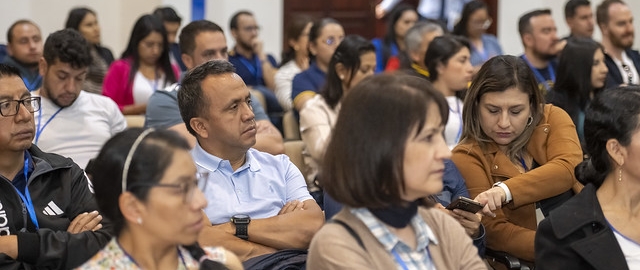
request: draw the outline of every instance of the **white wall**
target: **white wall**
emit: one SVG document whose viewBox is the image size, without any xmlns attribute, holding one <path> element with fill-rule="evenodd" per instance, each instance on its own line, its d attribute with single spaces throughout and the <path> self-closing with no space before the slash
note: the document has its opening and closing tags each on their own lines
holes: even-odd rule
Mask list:
<svg viewBox="0 0 640 270">
<path fill-rule="evenodd" d="M 125 48 L 132 28 L 135 21 L 141 14 L 148 13 L 160 5 L 172 5 L 183 19 L 183 26 L 191 20 L 191 0 L 65 0 L 61 1 L 41 0 L 0 0 L 0 43 L 6 43 L 6 30 L 14 21 L 24 18 L 32 19 L 41 27 L 44 37 L 50 33 L 62 28 L 70 9 L 77 6 L 86 6 L 97 11 L 102 30 L 102 43 L 111 49 L 117 58 Z M 260 36 L 265 41 L 265 50 L 278 58 L 280 57 L 282 34 L 283 0 L 206 0 L 205 18 L 218 24 L 226 30 L 228 46 L 233 47 L 234 42 L 228 29 L 228 22 L 233 13 L 240 9 L 246 9 L 254 13 L 261 28 Z M 518 18 L 524 13 L 537 8 L 551 8 L 558 28 L 558 35 L 562 37 L 568 35 L 568 29 L 564 21 L 564 5 L 567 0 L 499 0 L 499 17 L 498 36 L 506 54 L 521 54 L 523 50 L 517 28 Z M 640 0 L 626 0 L 627 4 L 640 17 Z M 640 24 L 635 23 L 637 32 L 634 48 L 640 47 Z M 593 37 L 599 41 L 601 36 L 597 26 Z M 600 1 L 592 0 L 593 10 Z"/>
</svg>

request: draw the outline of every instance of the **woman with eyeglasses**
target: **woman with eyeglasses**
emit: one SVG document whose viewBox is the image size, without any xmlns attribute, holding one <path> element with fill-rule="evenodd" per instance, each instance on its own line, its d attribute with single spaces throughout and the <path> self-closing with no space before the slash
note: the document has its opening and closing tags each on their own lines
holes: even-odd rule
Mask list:
<svg viewBox="0 0 640 270">
<path fill-rule="evenodd" d="M 586 38 L 572 38 L 568 39 L 567 44 L 562 51 L 559 58 L 558 67 L 557 78 L 553 87 L 553 91 L 548 91 L 546 96 L 547 102 L 564 109 L 571 117 L 576 127 L 583 151 L 586 150 L 584 128 L 585 111 L 587 106 L 596 94 L 602 91 L 605 85 L 605 81 L 608 73 L 608 69 L 605 63 L 605 56 L 603 47 L 594 40 Z"/>
<path fill-rule="evenodd" d="M 106 142 L 95 161 L 93 180 L 96 199 L 102 214 L 113 222 L 115 238 L 104 248 L 78 269 L 242 269 L 239 260 L 231 253 L 221 248 L 208 247 L 200 248 L 196 242 L 199 233 L 207 219 L 201 210 L 208 204 L 201 190 L 206 184 L 206 175 L 197 172 L 195 164 L 189 153 L 190 148 L 186 140 L 172 131 L 134 128 L 126 130 L 116 135 Z"/>
<path fill-rule="evenodd" d="M 297 113 L 301 111 L 305 103 L 313 97 L 320 89 L 324 85 L 326 75 L 332 55 L 344 37 L 345 33 L 342 26 L 335 19 L 329 18 L 323 18 L 312 25 L 309 34 L 309 47 L 310 57 L 312 61 L 308 69 L 298 74 L 293 78 L 291 95 L 293 103 L 293 107 Z"/>
<path fill-rule="evenodd" d="M 478 69 L 485 62 L 491 58 L 498 55 L 502 55 L 503 51 L 496 37 L 486 32 L 493 21 L 489 15 L 487 5 L 482 1 L 474 0 L 464 5 L 460 21 L 454 26 L 453 34 L 466 37 L 470 41 L 471 49 L 471 64 Z"/>
<path fill-rule="evenodd" d="M 169 56 L 169 46 L 166 30 L 162 22 L 158 17 L 148 14 L 140 17 L 136 22 L 132 30 L 128 45 L 120 59 L 112 63 L 103 81 L 103 95 L 107 96 L 116 102 L 124 115 L 137 115 L 145 113 L 147 101 L 153 92 L 175 83 L 179 77 L 179 68 L 171 63 Z"/>
</svg>

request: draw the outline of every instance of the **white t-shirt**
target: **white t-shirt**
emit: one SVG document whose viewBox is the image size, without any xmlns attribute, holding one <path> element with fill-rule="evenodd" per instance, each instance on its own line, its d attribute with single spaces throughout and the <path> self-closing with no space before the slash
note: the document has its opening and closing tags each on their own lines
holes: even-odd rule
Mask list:
<svg viewBox="0 0 640 270">
<path fill-rule="evenodd" d="M 101 95 L 81 91 L 78 97 L 72 105 L 61 109 L 51 101 L 42 97 L 40 111 L 34 113 L 36 129 L 36 136 L 33 142 L 43 151 L 53 153 L 72 158 L 81 168 L 85 168 L 89 160 L 97 156 L 103 144 L 115 134 L 126 128 L 126 121 L 115 102 L 109 98 Z"/>
<path fill-rule="evenodd" d="M 463 124 L 462 117 L 463 102 L 458 97 L 454 96 L 448 96 L 446 98 L 449 108 L 449 114 L 448 121 L 445 127 L 445 140 L 449 148 L 452 149 L 458 144 L 462 131 Z"/>
<path fill-rule="evenodd" d="M 637 243 L 620 234 L 617 230 L 613 229 L 616 238 L 624 255 L 628 265 L 629 269 L 640 269 L 640 243 Z"/>
<path fill-rule="evenodd" d="M 134 77 L 132 92 L 133 91 L 134 104 L 144 104 L 148 102 L 149 98 L 153 92 L 159 89 L 163 89 L 167 86 L 164 83 L 165 79 L 165 75 L 161 74 L 157 79 L 153 80 L 146 78 L 139 70 Z"/>
</svg>

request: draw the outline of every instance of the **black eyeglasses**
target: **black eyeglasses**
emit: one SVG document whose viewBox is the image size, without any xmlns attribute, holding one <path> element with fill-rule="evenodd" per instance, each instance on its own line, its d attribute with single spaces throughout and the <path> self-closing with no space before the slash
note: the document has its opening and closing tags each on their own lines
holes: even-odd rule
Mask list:
<svg viewBox="0 0 640 270">
<path fill-rule="evenodd" d="M 629 85 L 633 84 L 633 79 L 634 75 L 629 65 L 622 63 L 622 67 L 626 74 L 627 74 L 628 82 Z"/>
<path fill-rule="evenodd" d="M 8 101 L 0 102 L 0 115 L 6 117 L 13 116 L 18 114 L 20 108 L 20 104 L 24 105 L 25 108 L 31 113 L 36 112 L 40 110 L 41 101 L 41 97 L 29 97 L 19 100 L 12 100 Z"/>
<path fill-rule="evenodd" d="M 178 189 L 182 195 L 184 203 L 188 203 L 192 202 L 196 189 L 205 190 L 208 180 L 209 172 L 202 172 L 196 174 L 194 179 L 193 179 L 179 183 L 173 184 L 149 183 L 134 183 L 129 186 L 128 189 L 129 190 L 140 187 L 158 187 Z"/>
</svg>

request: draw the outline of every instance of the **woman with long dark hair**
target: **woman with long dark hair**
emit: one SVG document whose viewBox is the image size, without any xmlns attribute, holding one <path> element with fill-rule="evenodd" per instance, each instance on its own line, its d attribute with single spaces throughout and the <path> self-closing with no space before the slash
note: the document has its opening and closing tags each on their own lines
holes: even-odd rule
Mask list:
<svg viewBox="0 0 640 270">
<path fill-rule="evenodd" d="M 460 21 L 454 26 L 453 34 L 465 37 L 470 41 L 471 58 L 470 59 L 472 65 L 478 69 L 479 69 L 482 64 L 492 57 L 503 54 L 503 51 L 496 37 L 486 32 L 493 21 L 489 15 L 487 5 L 482 1 L 475 0 L 467 3 L 463 8 Z"/>
<path fill-rule="evenodd" d="M 82 7 L 72 9 L 69 13 L 67 20 L 65 24 L 65 28 L 70 28 L 79 32 L 87 41 L 90 45 L 90 52 L 93 60 L 88 70 L 83 86 L 83 90 L 94 93 L 102 94 L 102 84 L 106 73 L 110 65 L 114 60 L 113 54 L 108 48 L 101 46 L 101 30 L 97 18 L 97 14 L 93 10 Z"/>
<path fill-rule="evenodd" d="M 201 248 L 196 242 L 199 233 L 207 221 L 202 209 L 208 204 L 201 190 L 206 186 L 206 174 L 198 173 L 194 162 L 189 152 L 190 148 L 186 140 L 173 131 L 135 128 L 126 130 L 116 135 L 106 142 L 95 161 L 93 180 L 96 200 L 101 211 L 113 224 L 115 236 L 101 251 L 78 269 L 243 269 L 236 256 L 222 248 L 207 247 Z"/>
<path fill-rule="evenodd" d="M 552 91 L 548 91 L 546 96 L 547 102 L 555 105 L 565 110 L 572 119 L 575 125 L 583 150 L 586 150 L 584 128 L 584 118 L 586 108 L 592 98 L 604 88 L 608 69 L 605 63 L 605 56 L 603 47 L 594 40 L 585 38 L 569 38 L 567 44 L 560 55 L 558 66 L 557 77 Z"/>
<path fill-rule="evenodd" d="M 376 50 L 376 54 L 377 64 L 375 72 L 378 73 L 384 71 L 392 71 L 400 68 L 400 61 L 399 56 L 406 51 L 405 40 L 405 34 L 418 20 L 418 15 L 414 8 L 406 4 L 400 4 L 391 11 L 390 15 L 387 19 L 387 27 L 385 36 L 382 39 L 378 38 L 373 39 L 372 42 Z"/>
<path fill-rule="evenodd" d="M 301 137 L 305 144 L 303 155 L 310 171 L 305 172 L 307 184 L 311 191 L 316 190 L 315 180 L 319 172 L 319 168 L 325 149 L 341 107 L 341 101 L 353 87 L 366 77 L 373 75 L 376 62 L 376 58 L 373 45 L 367 40 L 360 36 L 354 35 L 348 35 L 337 48 L 331 59 L 327 74 L 326 82 L 319 94 L 310 99 L 300 113 L 300 127 Z"/>
<path fill-rule="evenodd" d="M 313 24 L 311 17 L 303 15 L 297 15 L 287 29 L 287 41 L 288 45 L 283 54 L 281 65 L 274 77 L 275 83 L 275 96 L 285 112 L 291 110 L 293 105 L 291 95 L 292 87 L 292 83 L 294 76 L 305 70 L 309 67 L 309 49 L 308 51 L 310 29 Z"/>
<path fill-rule="evenodd" d="M 160 19 L 152 15 L 143 15 L 135 23 L 126 49 L 123 53 L 120 60 L 115 61 L 110 67 L 103 82 L 103 94 L 114 100 L 125 115 L 145 114 L 146 104 L 150 96 L 155 90 L 162 89 L 176 82 L 179 76 L 179 68 L 171 63 L 168 52 L 169 48 L 166 29 Z"/>
</svg>

